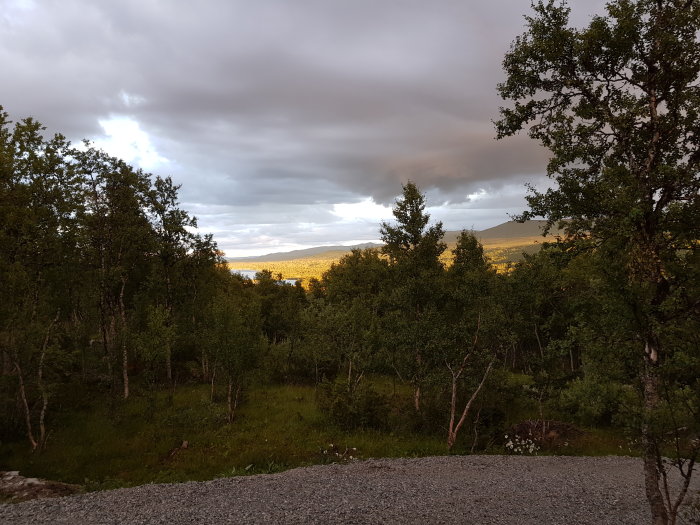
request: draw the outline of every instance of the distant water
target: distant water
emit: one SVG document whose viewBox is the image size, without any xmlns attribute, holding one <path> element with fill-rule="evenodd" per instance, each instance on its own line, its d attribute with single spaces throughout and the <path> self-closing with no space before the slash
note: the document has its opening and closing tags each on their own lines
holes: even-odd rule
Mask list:
<svg viewBox="0 0 700 525">
<path fill-rule="evenodd" d="M 230 271 L 235 274 L 238 274 L 246 278 L 250 279 L 254 279 L 257 272 L 256 270 L 236 269 L 234 269 Z"/>
<path fill-rule="evenodd" d="M 254 279 L 256 274 L 259 272 L 255 270 L 239 269 L 232 269 L 231 272 L 235 274 L 238 274 L 245 278 Z M 280 284 L 284 284 L 295 285 L 297 281 L 296 279 L 285 279 L 276 282 Z"/>
</svg>

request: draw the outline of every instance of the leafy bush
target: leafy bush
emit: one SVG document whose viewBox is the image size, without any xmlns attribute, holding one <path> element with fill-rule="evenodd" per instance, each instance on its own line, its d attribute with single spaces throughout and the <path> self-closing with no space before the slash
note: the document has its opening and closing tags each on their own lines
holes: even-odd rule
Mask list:
<svg viewBox="0 0 700 525">
<path fill-rule="evenodd" d="M 613 382 L 600 382 L 585 378 L 583 379 L 576 379 L 570 382 L 568 388 L 562 391 L 559 403 L 561 412 L 573 415 L 577 422 L 587 425 L 610 425 L 621 410 L 624 400 L 628 397 L 624 385 Z"/>
<path fill-rule="evenodd" d="M 345 430 L 365 428 L 385 429 L 389 407 L 386 399 L 368 384 L 364 382 L 352 385 L 342 379 L 334 382 L 322 382 L 319 388 L 318 405 L 320 409 L 334 424 Z"/>
<path fill-rule="evenodd" d="M 290 341 L 283 341 L 269 346 L 262 359 L 261 367 L 264 374 L 264 379 L 277 384 L 287 383 L 302 384 L 313 384 L 317 378 L 334 377 L 338 372 L 338 361 L 331 358 L 330 354 L 316 348 L 311 344 L 304 342 L 300 342 L 293 345 Z"/>
</svg>

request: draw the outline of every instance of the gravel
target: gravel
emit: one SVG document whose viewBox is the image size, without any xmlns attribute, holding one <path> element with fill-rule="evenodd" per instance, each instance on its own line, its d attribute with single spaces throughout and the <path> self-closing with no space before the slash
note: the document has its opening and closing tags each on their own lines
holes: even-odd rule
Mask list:
<svg viewBox="0 0 700 525">
<path fill-rule="evenodd" d="M 641 524 L 651 522 L 644 491 L 641 459 L 625 457 L 595 457 L 450 456 L 413 459 L 375 459 L 343 465 L 329 465 L 300 468 L 281 473 L 218 479 L 213 481 L 150 485 L 0 506 L 0 521 L 3 525 L 26 524 L 162 524 L 289 523 L 348 524 L 379 523 L 423 524 L 436 523 L 509 524 Z M 696 472 L 694 490 L 700 490 Z"/>
</svg>

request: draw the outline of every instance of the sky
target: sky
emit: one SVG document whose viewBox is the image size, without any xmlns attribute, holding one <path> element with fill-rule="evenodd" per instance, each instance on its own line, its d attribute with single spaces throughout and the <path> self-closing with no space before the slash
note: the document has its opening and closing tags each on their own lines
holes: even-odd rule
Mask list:
<svg viewBox="0 0 700 525">
<path fill-rule="evenodd" d="M 378 241 L 380 221 L 392 221 L 391 208 L 406 181 L 413 180 L 426 195 L 431 219 L 442 221 L 446 230 L 483 229 L 500 224 L 525 208 L 526 182 L 544 189 L 547 152 L 523 134 L 496 142 L 493 123 L 502 104 L 495 87 L 505 78 L 500 65 L 513 39 L 525 30 L 524 15 L 531 11 L 529 0 L 342 0 L 60 0 L 0 0 L 0 103 L 14 120 L 31 116 L 75 142 L 85 139 L 154 175 L 169 176 L 180 186 L 180 205 L 197 218 L 201 233 L 211 233 L 229 258 L 324 245 Z M 603 11 L 603 0 L 571 0 L 572 21 L 579 26 Z"/>
</svg>

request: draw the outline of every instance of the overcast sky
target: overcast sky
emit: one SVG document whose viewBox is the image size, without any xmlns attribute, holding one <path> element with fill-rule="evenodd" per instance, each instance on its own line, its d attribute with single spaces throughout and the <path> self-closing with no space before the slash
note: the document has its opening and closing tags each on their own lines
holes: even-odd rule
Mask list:
<svg viewBox="0 0 700 525">
<path fill-rule="evenodd" d="M 524 15 L 530 11 L 530 0 L 212 0 L 197 2 L 189 0 L 0 0 L 0 104 L 15 119 L 31 116 L 76 142 L 87 137 L 114 155 L 157 175 L 170 176 L 181 185 L 181 205 L 198 218 L 201 232 L 211 232 L 228 256 L 259 254 L 325 244 L 345 244 L 377 240 L 379 221 L 391 218 L 391 206 L 405 180 L 414 180 L 427 194 L 432 218 L 443 221 L 446 229 L 485 228 L 501 223 L 524 207 L 525 181 L 543 186 L 546 153 L 524 135 L 497 142 L 491 120 L 497 118 L 500 101 L 495 87 L 503 78 L 500 62 L 514 37 L 524 31 Z M 585 24 L 593 13 L 601 13 L 603 0 L 571 0 L 574 21 Z"/>
</svg>

